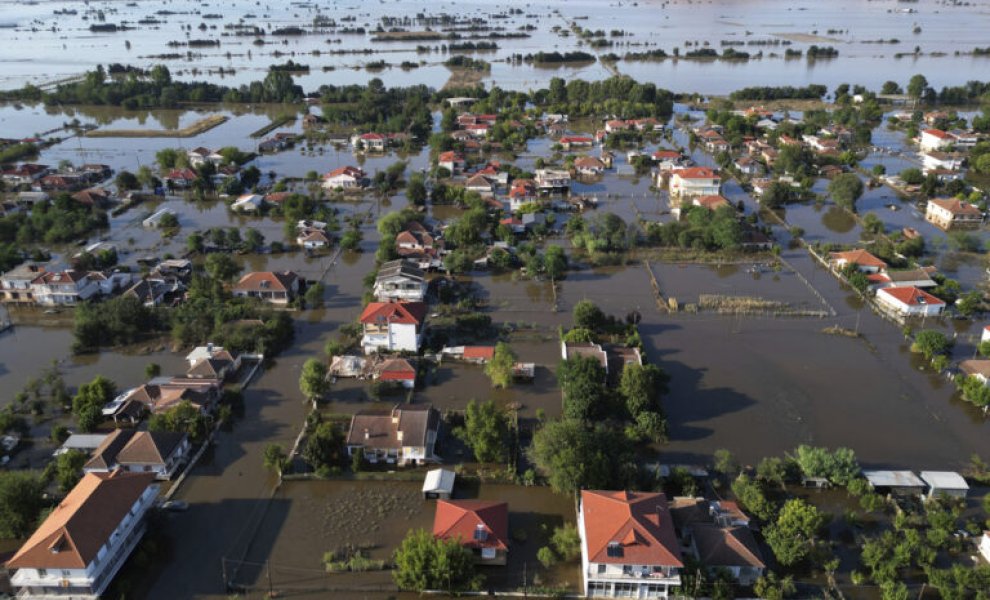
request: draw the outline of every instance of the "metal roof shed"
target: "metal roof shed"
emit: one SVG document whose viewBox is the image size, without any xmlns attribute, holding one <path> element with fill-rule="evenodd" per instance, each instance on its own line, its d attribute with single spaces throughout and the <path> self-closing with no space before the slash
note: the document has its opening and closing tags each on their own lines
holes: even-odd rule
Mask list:
<svg viewBox="0 0 990 600">
<path fill-rule="evenodd" d="M 920 473 L 921 479 L 928 485 L 928 496 L 933 497 L 938 495 L 942 495 L 965 498 L 968 492 L 969 487 L 964 478 L 958 472 L 944 471 L 923 471 Z"/>
<path fill-rule="evenodd" d="M 925 482 L 912 472 L 908 471 L 864 470 L 863 474 L 873 489 L 884 489 L 893 492 L 922 492 L 926 486 Z"/>
<path fill-rule="evenodd" d="M 434 469 L 427 472 L 422 489 L 425 499 L 450 499 L 452 494 L 456 475 L 454 471 L 443 469 Z"/>
</svg>

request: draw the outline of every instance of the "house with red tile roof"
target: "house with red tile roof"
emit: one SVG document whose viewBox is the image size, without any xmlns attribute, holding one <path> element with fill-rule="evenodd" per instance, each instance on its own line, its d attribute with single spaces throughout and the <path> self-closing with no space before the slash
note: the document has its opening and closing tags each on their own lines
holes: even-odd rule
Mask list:
<svg viewBox="0 0 990 600">
<path fill-rule="evenodd" d="M 903 317 L 914 316 L 937 316 L 942 313 L 946 305 L 944 301 L 916 287 L 891 287 L 879 289 L 876 294 L 877 303 L 884 309 Z"/>
<path fill-rule="evenodd" d="M 850 251 L 834 252 L 830 253 L 830 262 L 834 269 L 843 269 L 851 265 L 856 267 L 861 272 L 870 274 L 885 271 L 888 266 L 886 262 L 880 259 L 863 249 L 848 250 Z"/>
<path fill-rule="evenodd" d="M 364 171 L 359 168 L 351 166 L 345 166 L 333 170 L 323 176 L 323 188 L 330 190 L 339 188 L 344 189 L 353 189 L 363 187 L 367 177 Z"/>
<path fill-rule="evenodd" d="M 253 272 L 245 274 L 233 287 L 232 292 L 235 297 L 250 297 L 259 298 L 266 302 L 281 305 L 285 305 L 292 301 L 299 292 L 301 279 L 297 274 L 291 271 L 282 272 Z"/>
<path fill-rule="evenodd" d="M 594 139 L 586 136 L 564 136 L 559 138 L 558 143 L 560 143 L 564 150 L 569 150 L 573 148 L 584 147 L 591 147 L 594 143 Z"/>
<path fill-rule="evenodd" d="M 48 306 L 74 305 L 100 293 L 99 285 L 92 281 L 89 273 L 71 269 L 62 271 L 45 271 L 38 275 L 31 283 L 32 292 L 35 302 L 40 305 Z"/>
<path fill-rule="evenodd" d="M 508 545 L 508 506 L 506 502 L 478 500 L 441 500 L 437 501 L 433 530 L 434 537 L 446 540 L 456 540 L 462 546 L 471 550 L 477 563 L 487 565 L 505 565 L 507 561 Z"/>
<path fill-rule="evenodd" d="M 971 228 L 978 227 L 982 224 L 984 216 L 982 211 L 973 204 L 954 198 L 935 198 L 928 201 L 926 209 L 925 219 L 944 230 L 955 228 Z"/>
<path fill-rule="evenodd" d="M 444 356 L 448 356 L 455 360 L 461 360 L 478 364 L 484 364 L 490 361 L 494 358 L 495 346 L 455 346 L 453 347 L 444 347 L 440 353 Z"/>
<path fill-rule="evenodd" d="M 924 151 L 941 150 L 953 145 L 956 140 L 948 133 L 939 129 L 931 128 L 922 130 L 918 139 L 919 144 L 923 152 Z"/>
<path fill-rule="evenodd" d="M 438 158 L 438 167 L 447 169 L 452 174 L 457 174 L 463 171 L 466 165 L 465 159 L 460 153 L 453 151 L 441 152 Z"/>
<path fill-rule="evenodd" d="M 672 170 L 669 186 L 670 194 L 674 196 L 685 197 L 719 195 L 721 190 L 721 176 L 714 170 L 707 167 L 691 167 Z"/>
<path fill-rule="evenodd" d="M 377 133 L 364 133 L 366 134 L 356 135 L 351 139 L 352 146 L 357 150 L 362 150 L 373 152 L 384 152 L 388 144 L 388 138 L 386 135 Z"/>
<path fill-rule="evenodd" d="M 374 378 L 379 381 L 394 382 L 402 386 L 407 389 L 412 389 L 415 387 L 416 375 L 416 369 L 408 360 L 401 358 L 391 358 L 383 361 L 376 366 L 373 373 Z"/>
<path fill-rule="evenodd" d="M 362 346 L 367 355 L 379 351 L 400 351 L 417 352 L 422 342 L 422 334 L 428 307 L 424 302 L 372 302 L 367 305 L 358 320 L 363 326 Z"/>
<path fill-rule="evenodd" d="M 87 473 L 5 565 L 13 574 L 10 581 L 20 597 L 91 599 L 99 598 L 140 541 L 146 529 L 145 516 L 155 503 L 158 492 L 153 473 L 129 473 L 118 470 L 110 473 Z"/>
<path fill-rule="evenodd" d="M 714 574 L 723 569 L 729 572 L 735 581 L 744 586 L 753 585 L 758 578 L 762 576 L 766 568 L 762 554 L 750 529 L 744 526 L 733 526 L 723 527 L 712 524 L 697 524 L 691 527 L 691 550 L 709 573 Z"/>
<path fill-rule="evenodd" d="M 620 491 L 582 490 L 578 515 L 578 528 L 581 539 L 582 571 L 585 596 L 601 597 L 668 598 L 671 590 L 681 584 L 680 571 L 684 564 L 664 493 Z"/>
</svg>

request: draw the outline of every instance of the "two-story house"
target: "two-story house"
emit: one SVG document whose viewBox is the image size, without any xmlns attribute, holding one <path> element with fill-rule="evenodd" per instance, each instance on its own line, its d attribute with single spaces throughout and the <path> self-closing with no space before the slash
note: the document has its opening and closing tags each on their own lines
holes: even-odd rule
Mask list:
<svg viewBox="0 0 990 600">
<path fill-rule="evenodd" d="M 83 467 L 85 473 L 102 473 L 111 472 L 119 468 L 127 472 L 153 473 L 158 480 L 170 480 L 186 460 L 191 448 L 188 436 L 184 433 L 157 431 L 137 431 L 129 429 L 118 429 L 107 436 L 93 452 L 91 458 Z"/>
<path fill-rule="evenodd" d="M 145 516 L 154 504 L 159 489 L 152 473 L 130 473 L 119 470 L 109 473 L 87 473 L 6 564 L 12 572 L 11 585 L 18 590 L 18 597 L 61 598 L 76 600 L 98 600 L 139 542 L 145 530 Z"/>
<path fill-rule="evenodd" d="M 720 195 L 721 176 L 714 170 L 707 167 L 690 167 L 681 169 L 676 169 L 671 172 L 669 187 L 670 194 L 674 196 L 683 197 Z"/>
<path fill-rule="evenodd" d="M 973 204 L 953 198 L 937 198 L 928 200 L 925 219 L 944 230 L 955 228 L 970 228 L 979 227 L 983 221 L 983 212 Z"/>
<path fill-rule="evenodd" d="M 70 269 L 56 272 L 44 272 L 31 282 L 36 304 L 48 306 L 74 305 L 99 293 L 99 286 L 90 280 L 89 274 L 84 272 Z"/>
<path fill-rule="evenodd" d="M 32 282 L 47 271 L 40 265 L 25 263 L 0 275 L 0 301 L 7 303 L 28 304 L 34 304 L 35 300 Z"/>
<path fill-rule="evenodd" d="M 680 570 L 683 566 L 680 549 L 664 493 L 582 490 L 578 518 L 578 528 L 581 539 L 582 571 L 585 596 L 595 597 L 668 598 L 671 590 L 681 584 Z"/>
<path fill-rule="evenodd" d="M 352 418 L 346 441 L 348 455 L 353 456 L 355 452 L 361 451 L 364 459 L 372 463 L 383 462 L 387 464 L 409 465 L 424 464 L 438 461 L 435 452 L 435 446 L 440 424 L 440 414 L 428 404 L 422 405 L 411 405 L 407 404 L 394 406 L 390 411 L 368 410 L 358 412 Z"/>
<path fill-rule="evenodd" d="M 424 271 L 420 269 L 412 262 L 400 259 L 387 262 L 382 265 L 378 272 L 373 289 L 375 297 L 381 302 L 398 301 L 422 302 L 426 294 L 427 284 Z"/>
<path fill-rule="evenodd" d="M 333 190 L 338 188 L 345 189 L 355 189 L 363 186 L 367 178 L 365 172 L 359 168 L 351 166 L 346 166 L 335 169 L 324 175 L 323 180 L 323 187 L 329 190 Z"/>
<path fill-rule="evenodd" d="M 367 355 L 379 351 L 400 351 L 417 352 L 421 344 L 423 327 L 428 306 L 421 302 L 372 302 L 367 305 L 361 315 L 359 320 L 363 327 L 362 347 Z"/>
<path fill-rule="evenodd" d="M 537 169 L 535 175 L 535 180 L 537 188 L 541 191 L 565 191 L 569 188 L 571 179 L 569 172 L 565 170 L 553 169 Z"/>
</svg>

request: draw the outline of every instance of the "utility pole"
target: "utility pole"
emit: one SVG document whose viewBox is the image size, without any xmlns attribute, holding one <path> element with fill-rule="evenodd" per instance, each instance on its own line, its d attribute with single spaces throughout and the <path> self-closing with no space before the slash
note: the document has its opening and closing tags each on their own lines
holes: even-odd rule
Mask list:
<svg viewBox="0 0 990 600">
<path fill-rule="evenodd" d="M 229 591 L 228 581 L 225 561 L 225 557 L 221 557 L 221 567 L 222 573 L 223 587 L 225 593 Z"/>
<path fill-rule="evenodd" d="M 268 586 L 269 590 L 268 595 L 269 599 L 274 597 L 270 565 L 270 560 L 266 560 L 266 566 Z"/>
</svg>

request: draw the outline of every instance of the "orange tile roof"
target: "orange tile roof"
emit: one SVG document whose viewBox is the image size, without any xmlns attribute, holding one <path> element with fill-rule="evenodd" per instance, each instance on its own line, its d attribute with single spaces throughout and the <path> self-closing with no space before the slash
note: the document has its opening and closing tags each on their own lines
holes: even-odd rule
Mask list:
<svg viewBox="0 0 990 600">
<path fill-rule="evenodd" d="M 892 288 L 883 288 L 876 293 L 880 294 L 883 293 L 909 306 L 932 305 L 944 305 L 945 302 L 934 296 L 916 287 L 894 287 Z"/>
<path fill-rule="evenodd" d="M 689 167 L 691 168 L 678 169 L 673 172 L 682 179 L 718 179 L 719 175 L 712 169 L 707 167 Z"/>
<path fill-rule="evenodd" d="M 463 349 L 463 357 L 466 359 L 485 359 L 490 360 L 494 358 L 495 346 L 465 346 Z"/>
<path fill-rule="evenodd" d="M 433 529 L 433 536 L 445 539 L 459 539 L 462 546 L 473 548 L 495 548 L 501 550 L 508 550 L 508 505 L 504 502 L 473 500 L 438 500 Z M 475 532 L 480 530 L 485 532 L 484 539 L 479 539 Z"/>
<path fill-rule="evenodd" d="M 581 507 L 586 535 L 584 542 L 590 562 L 618 564 L 651 565 L 682 567 L 681 554 L 664 494 L 643 492 L 581 490 Z M 608 550 L 611 543 L 617 543 L 622 550 L 620 556 L 611 556 Z"/>
<path fill-rule="evenodd" d="M 851 251 L 835 252 L 830 255 L 833 260 L 845 262 L 861 266 L 886 268 L 887 264 L 882 260 L 873 255 L 867 251 L 862 249 L 849 250 Z"/>
<path fill-rule="evenodd" d="M 981 211 L 975 206 L 967 202 L 954 198 L 937 198 L 929 200 L 929 202 L 950 212 L 955 216 L 982 216 Z"/>
<path fill-rule="evenodd" d="M 359 319 L 362 324 L 375 324 L 381 321 L 400 324 L 422 324 L 425 318 L 427 310 L 427 304 L 420 302 L 372 302 L 366 306 Z"/>
<path fill-rule="evenodd" d="M 131 508 L 154 480 L 154 473 L 130 473 L 116 471 L 111 473 L 87 473 L 7 563 L 7 568 L 58 569 L 85 569 L 92 561 Z"/>
</svg>

